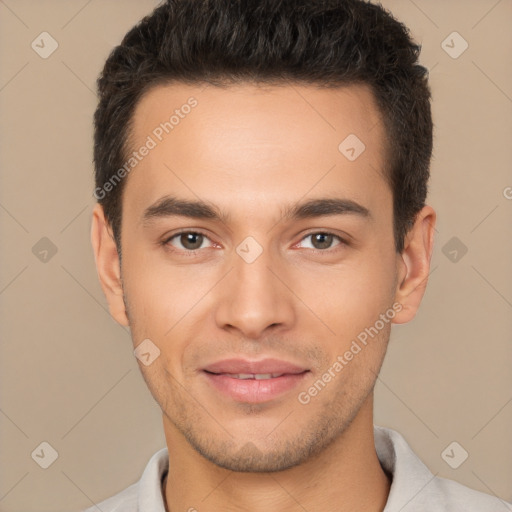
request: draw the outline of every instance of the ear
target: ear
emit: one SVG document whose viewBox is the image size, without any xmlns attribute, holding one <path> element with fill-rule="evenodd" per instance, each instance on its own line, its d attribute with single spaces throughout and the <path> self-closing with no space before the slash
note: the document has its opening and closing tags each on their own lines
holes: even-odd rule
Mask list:
<svg viewBox="0 0 512 512">
<path fill-rule="evenodd" d="M 96 204 L 93 210 L 91 232 L 91 241 L 93 248 L 97 271 L 101 286 L 108 303 L 111 316 L 120 324 L 124 326 L 129 326 L 129 321 L 126 312 L 123 297 L 123 291 L 120 268 L 120 262 L 114 238 L 109 224 L 105 217 L 103 208 L 100 204 Z"/>
<path fill-rule="evenodd" d="M 436 214 L 432 207 L 426 205 L 418 214 L 411 230 L 407 233 L 402 253 L 397 255 L 399 268 L 397 288 L 394 300 L 402 305 L 402 310 L 395 315 L 393 322 L 399 324 L 408 322 L 414 318 L 424 294 L 427 285 L 431 258 L 433 249 Z"/>
</svg>

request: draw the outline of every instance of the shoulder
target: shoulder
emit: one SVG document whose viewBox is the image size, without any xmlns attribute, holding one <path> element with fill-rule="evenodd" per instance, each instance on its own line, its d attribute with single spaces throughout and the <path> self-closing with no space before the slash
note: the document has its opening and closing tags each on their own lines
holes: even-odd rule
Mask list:
<svg viewBox="0 0 512 512">
<path fill-rule="evenodd" d="M 430 512 L 434 510 L 438 512 L 512 512 L 512 506 L 499 498 L 472 489 L 452 480 L 439 477 L 433 474 L 414 452 L 400 433 L 388 428 L 374 426 L 375 445 L 377 454 L 382 467 L 391 477 L 392 481 L 387 503 L 384 512 Z"/>
<path fill-rule="evenodd" d="M 452 480 L 435 476 L 428 494 L 434 497 L 446 508 L 442 509 L 452 512 L 508 512 L 512 511 L 512 505 L 494 496 L 477 491 Z"/>
<path fill-rule="evenodd" d="M 153 454 L 146 466 L 139 481 L 131 485 L 119 493 L 84 510 L 82 512 L 112 512 L 139 512 L 143 511 L 160 512 L 165 512 L 164 501 L 162 490 L 162 481 L 164 476 L 168 470 L 169 463 L 167 447 L 165 447 Z"/>
</svg>

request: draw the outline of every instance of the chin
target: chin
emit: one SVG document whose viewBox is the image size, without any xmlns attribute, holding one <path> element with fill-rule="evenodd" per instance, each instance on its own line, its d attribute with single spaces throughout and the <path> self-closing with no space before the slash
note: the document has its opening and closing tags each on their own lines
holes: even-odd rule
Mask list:
<svg viewBox="0 0 512 512">
<path fill-rule="evenodd" d="M 262 453 L 253 443 L 249 442 L 238 451 L 232 454 L 231 456 L 225 453 L 220 454 L 204 453 L 198 452 L 211 462 L 220 467 L 231 471 L 244 473 L 269 473 L 283 471 L 299 465 L 303 462 L 303 458 L 298 458 L 289 453 Z"/>
<path fill-rule="evenodd" d="M 238 443 L 231 439 L 223 440 L 217 438 L 213 441 L 204 438 L 204 434 L 196 436 L 197 432 L 187 432 L 186 437 L 190 445 L 202 456 L 219 467 L 235 472 L 268 473 L 283 471 L 301 465 L 322 452 L 332 441 L 332 433 L 320 429 L 310 436 L 299 433 L 292 439 L 267 439 L 260 447 L 250 440 L 242 441 Z"/>
</svg>

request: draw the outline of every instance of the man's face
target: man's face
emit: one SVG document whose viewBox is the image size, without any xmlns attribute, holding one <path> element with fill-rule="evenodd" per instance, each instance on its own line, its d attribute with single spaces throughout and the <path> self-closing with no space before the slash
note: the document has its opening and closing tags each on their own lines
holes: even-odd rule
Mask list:
<svg viewBox="0 0 512 512">
<path fill-rule="evenodd" d="M 385 151 L 383 126 L 370 90 L 359 85 L 330 90 L 298 85 L 261 88 L 249 84 L 224 88 L 177 85 L 155 87 L 140 102 L 135 110 L 132 151 L 146 144 L 149 135 L 157 143 L 129 174 L 123 194 L 121 277 L 134 346 L 149 338 L 161 353 L 149 366 L 139 365 L 150 391 L 163 410 L 167 438 L 185 440 L 200 453 L 222 467 L 242 471 L 274 471 L 297 465 L 321 450 L 340 435 L 363 408 L 371 407 L 371 393 L 386 350 L 401 265 L 394 248 L 392 193 L 384 179 Z M 152 208 L 168 196 L 181 201 L 204 202 L 222 218 L 169 214 L 169 208 Z M 343 211 L 326 202 L 328 214 L 312 207 L 295 216 L 293 208 L 311 200 L 351 200 L 361 211 Z M 167 134 L 154 131 L 192 96 L 197 102 Z M 331 380 L 321 377 L 330 370 Z M 383 313 L 388 320 L 377 323 Z"/>
</svg>

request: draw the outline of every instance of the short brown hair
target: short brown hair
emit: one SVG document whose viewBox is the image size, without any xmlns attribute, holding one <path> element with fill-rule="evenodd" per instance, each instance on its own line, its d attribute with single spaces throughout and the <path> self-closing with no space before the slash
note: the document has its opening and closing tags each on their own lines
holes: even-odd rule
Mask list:
<svg viewBox="0 0 512 512">
<path fill-rule="evenodd" d="M 432 123 L 427 70 L 418 63 L 420 46 L 413 42 L 406 27 L 380 6 L 361 0 L 167 0 L 130 30 L 109 56 L 97 81 L 99 102 L 94 118 L 94 155 L 96 191 L 102 190 L 127 160 L 131 124 L 136 104 L 150 88 L 175 81 L 221 85 L 239 82 L 279 83 L 286 82 L 313 84 L 323 87 L 334 87 L 362 83 L 371 87 L 382 115 L 387 136 L 387 166 L 383 173 L 392 191 L 395 246 L 398 253 L 403 252 L 405 236 L 414 223 L 417 214 L 425 204 L 432 148 Z M 120 254 L 123 180 L 107 193 L 96 195 L 112 228 Z"/>
</svg>

